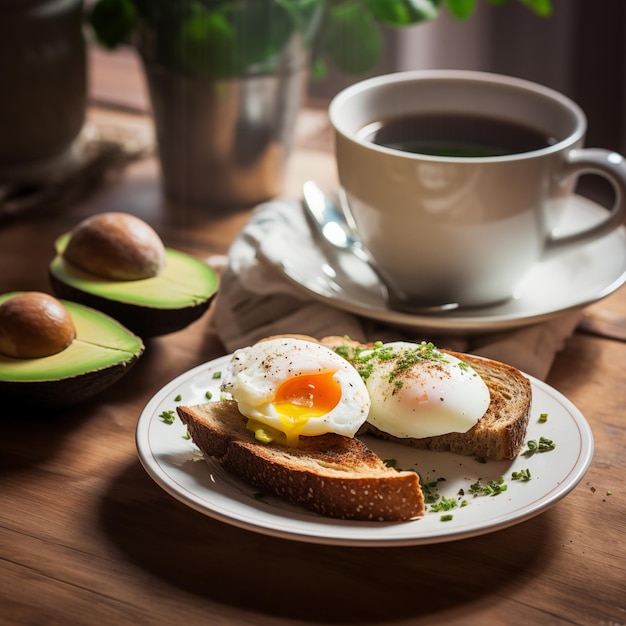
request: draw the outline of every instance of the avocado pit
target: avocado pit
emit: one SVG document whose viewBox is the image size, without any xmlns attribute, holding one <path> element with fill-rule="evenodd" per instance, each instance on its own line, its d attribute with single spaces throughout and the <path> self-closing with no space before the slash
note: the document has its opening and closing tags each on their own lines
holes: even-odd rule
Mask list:
<svg viewBox="0 0 626 626">
<path fill-rule="evenodd" d="M 165 264 L 165 249 L 162 241 L 154 229 L 142 220 L 132 215 L 120 212 L 108 212 L 95 215 L 82 221 L 71 231 L 67 245 L 63 252 L 64 259 L 84 271 L 102 278 L 127 281 L 149 278 L 157 275 L 162 271 Z"/>
<path fill-rule="evenodd" d="M 76 404 L 102 391 L 127 374 L 145 350 L 142 340 L 117 321 L 101 312 L 72 301 L 59 299 L 37 292 L 12 292 L 0 295 L 0 396 L 6 402 L 17 403 L 21 408 L 26 405 L 51 408 Z"/>
<path fill-rule="evenodd" d="M 107 314 L 141 337 L 145 338 L 162 335 L 180 330 L 196 320 L 207 310 L 218 289 L 219 279 L 215 271 L 200 259 L 163 245 L 155 231 L 140 219 L 124 213 L 103 213 L 84 220 L 72 230 L 59 236 L 55 242 L 56 254 L 49 265 L 49 278 L 53 294 L 60 299 L 74 301 Z"/>
<path fill-rule="evenodd" d="M 62 304 L 55 298 L 47 294 L 38 292 L 25 292 L 12 297 L 0 304 L 0 354 L 17 359 L 31 359 L 49 356 L 62 351 L 72 342 L 76 335 L 76 331 L 71 316 Z"/>
</svg>

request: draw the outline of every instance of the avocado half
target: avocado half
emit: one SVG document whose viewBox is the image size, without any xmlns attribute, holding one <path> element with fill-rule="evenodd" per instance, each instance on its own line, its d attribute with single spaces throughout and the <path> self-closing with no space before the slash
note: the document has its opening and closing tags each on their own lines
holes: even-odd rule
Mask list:
<svg viewBox="0 0 626 626">
<path fill-rule="evenodd" d="M 64 349 L 48 357 L 17 359 L 0 354 L 0 392 L 3 399 L 31 405 L 52 406 L 65 406 L 80 402 L 98 393 L 113 384 L 128 372 L 145 350 L 142 340 L 115 320 L 102 313 L 75 302 L 59 300 L 70 315 L 76 331 L 75 339 Z M 0 304 L 19 293 L 0 294 Z"/>
<path fill-rule="evenodd" d="M 182 329 L 200 317 L 208 308 L 217 291 L 219 282 L 217 274 L 205 263 L 177 250 L 165 247 L 166 261 L 163 271 L 154 277 L 130 281 L 103 279 L 83 271 L 65 260 L 62 255 L 69 238 L 68 232 L 55 241 L 56 255 L 49 267 L 49 276 L 52 289 L 57 297 L 75 301 L 106 313 L 143 338 L 167 334 Z"/>
</svg>

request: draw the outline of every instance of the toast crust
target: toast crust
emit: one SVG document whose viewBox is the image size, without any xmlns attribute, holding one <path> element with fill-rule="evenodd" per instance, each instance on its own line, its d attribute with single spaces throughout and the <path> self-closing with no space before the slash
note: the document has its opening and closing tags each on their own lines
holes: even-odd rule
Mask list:
<svg viewBox="0 0 626 626">
<path fill-rule="evenodd" d="M 385 465 L 381 459 L 357 439 L 331 433 L 314 437 L 301 437 L 299 446 L 295 448 L 273 442 L 268 444 L 259 442 L 246 427 L 247 418 L 239 413 L 236 401 L 224 400 L 192 406 L 177 406 L 177 413 L 187 428 L 192 439 L 205 456 L 215 458 L 225 469 L 258 489 L 325 516 L 342 519 L 370 521 L 404 521 L 421 517 L 426 511 L 417 473 L 409 471 L 398 471 Z"/>
</svg>

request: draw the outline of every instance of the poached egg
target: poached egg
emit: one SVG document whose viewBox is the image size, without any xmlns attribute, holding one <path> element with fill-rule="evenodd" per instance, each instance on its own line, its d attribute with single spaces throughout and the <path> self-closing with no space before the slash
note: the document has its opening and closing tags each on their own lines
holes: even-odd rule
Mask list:
<svg viewBox="0 0 626 626">
<path fill-rule="evenodd" d="M 440 351 L 431 343 L 390 342 L 378 343 L 371 349 L 359 349 L 347 357 L 364 378 L 371 401 L 370 411 L 367 421 L 380 430 L 398 438 L 422 438 L 457 432 L 467 432 L 484 414 L 490 403 L 490 392 L 485 382 L 470 364 L 452 355 Z"/>
<path fill-rule="evenodd" d="M 352 437 L 366 420 L 370 407 L 370 398 L 363 379 L 352 365 L 332 350 L 316 342 L 293 338 L 274 338 L 235 351 L 223 376 L 221 389 L 237 401 L 240 413 L 249 418 L 248 427 L 261 439 L 274 440 L 273 430 L 268 433 L 264 426 L 284 434 L 288 445 L 297 445 L 299 436 L 315 436 L 331 432 Z"/>
</svg>

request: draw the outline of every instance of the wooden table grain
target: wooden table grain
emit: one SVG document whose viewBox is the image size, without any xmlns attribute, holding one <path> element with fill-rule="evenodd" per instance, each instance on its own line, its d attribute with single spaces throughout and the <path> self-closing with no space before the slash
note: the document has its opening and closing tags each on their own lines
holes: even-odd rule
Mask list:
<svg viewBox="0 0 626 626">
<path fill-rule="evenodd" d="M 595 456 L 586 476 L 570 495 L 540 516 L 510 528 L 479 537 L 433 546 L 374 548 L 322 546 L 268 537 L 233 527 L 200 514 L 173 499 L 150 479 L 137 458 L 134 436 L 139 413 L 155 392 L 180 373 L 225 352 L 211 327 L 210 312 L 186 329 L 148 342 L 146 352 L 127 377 L 96 398 L 57 413 L 16 409 L 2 411 L 0 441 L 0 624 L 36 626 L 226 624 L 248 625 L 327 624 L 405 625 L 432 624 L 467 625 L 626 625 L 626 414 L 626 342 L 582 332 L 574 333 L 556 358 L 547 382 L 571 399 L 588 419 L 595 437 Z M 169 206 L 161 199 L 156 161 L 149 159 L 136 163 L 85 200 L 57 214 L 38 214 L 0 226 L 0 291 L 35 289 L 48 291 L 47 266 L 53 254 L 53 239 L 85 216 L 103 210 L 125 210 L 143 217 L 158 229 L 166 243 L 198 256 L 224 253 L 249 215 L 245 212 L 221 218 Z M 305 112 L 288 174 L 286 193 L 297 196 L 304 178 L 312 175 L 329 186 L 335 182 L 327 125 L 322 114 Z M 626 316 L 626 290 L 621 290 L 589 308 L 619 324 Z M 95 118 L 133 125 L 150 124 L 146 118 L 94 111 Z"/>
</svg>

